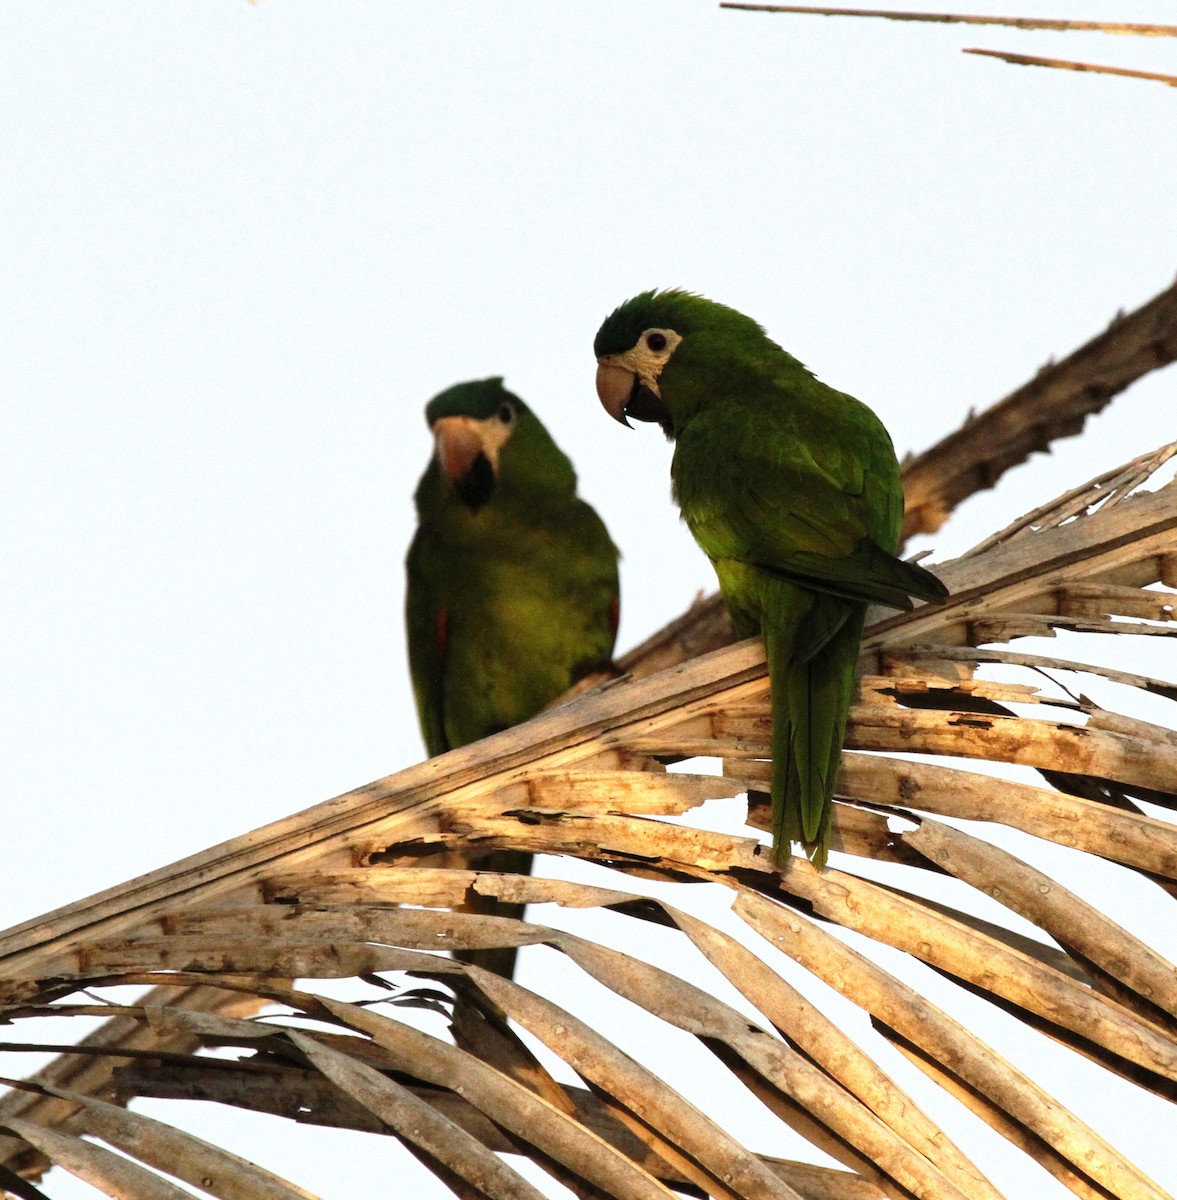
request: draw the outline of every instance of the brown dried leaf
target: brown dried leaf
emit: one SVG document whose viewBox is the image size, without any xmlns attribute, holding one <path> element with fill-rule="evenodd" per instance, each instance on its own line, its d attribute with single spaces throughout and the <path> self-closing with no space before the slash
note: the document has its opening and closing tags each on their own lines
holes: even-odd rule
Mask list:
<svg viewBox="0 0 1177 1200">
<path fill-rule="evenodd" d="M 543 1195 L 459 1125 L 448 1119 L 396 1081 L 303 1033 L 290 1031 L 287 1036 L 326 1077 L 371 1111 L 407 1141 L 418 1147 L 491 1200 L 543 1200 Z"/>
<path fill-rule="evenodd" d="M 795 911 L 789 910 L 742 889 L 733 910 L 767 940 L 922 1050 L 935 1063 L 950 1064 L 955 1075 L 1055 1150 L 1064 1159 L 1116 1196 L 1168 1200 L 1164 1192 L 1052 1097 L 957 1022 L 911 989 Z"/>
<path fill-rule="evenodd" d="M 761 1197 L 797 1200 L 796 1193 L 770 1172 L 738 1142 L 646 1068 L 627 1056 L 577 1017 L 544 998 L 478 968 L 470 968 L 470 976 L 506 1014 L 528 1030 L 583 1077 L 608 1094 L 701 1165 L 717 1181 L 721 1181 L 737 1195 L 753 1200 Z"/>
<path fill-rule="evenodd" d="M 612 1195 L 665 1200 L 670 1194 L 662 1184 L 582 1125 L 524 1087 L 453 1046 L 368 1009 L 323 998 L 322 1006 L 345 1024 L 368 1035 L 396 1061 L 400 1069 L 430 1084 L 453 1089 L 486 1115 L 522 1140 L 534 1145 L 575 1174 Z M 467 970 L 478 978 L 489 974 L 471 966 Z"/>
<path fill-rule="evenodd" d="M 130 1160 L 80 1138 L 43 1127 L 26 1120 L 9 1117 L 5 1122 L 10 1129 L 60 1167 L 117 1200 L 193 1200 L 190 1193 Z"/>
<path fill-rule="evenodd" d="M 929 908 L 878 885 L 832 869 L 817 873 L 809 863 L 793 859 L 781 876 L 781 888 L 811 903 L 815 913 L 885 944 L 892 945 L 979 988 L 1016 1005 L 1166 1079 L 1177 1080 L 1177 1040 L 1166 1031 L 1035 960 Z"/>
<path fill-rule="evenodd" d="M 313 1194 L 244 1159 L 162 1122 L 108 1103 L 73 1092 L 55 1089 L 52 1093 L 60 1098 L 77 1104 L 84 1110 L 86 1130 L 128 1155 L 223 1200 L 318 1200 Z"/>
<path fill-rule="evenodd" d="M 933 820 L 924 820 L 916 830 L 902 835 L 904 841 L 926 855 L 938 865 L 1038 925 L 1060 943 L 1074 947 L 1097 966 L 1154 1005 L 1177 1017 L 1177 969 L 1151 948 L 1047 876 L 1003 850 Z"/>
<path fill-rule="evenodd" d="M 1109 1193 L 1101 1187 L 1095 1185 L 1049 1145 L 973 1088 L 969 1087 L 949 1071 L 881 1021 L 873 1019 L 873 1027 L 927 1076 L 1014 1145 L 1018 1147 L 1082 1200 L 1107 1200 Z"/>
<path fill-rule="evenodd" d="M 556 942 L 560 949 L 605 986 L 668 1022 L 709 1042 L 722 1042 L 764 1079 L 900 1184 L 916 1195 L 955 1195 L 959 1190 L 875 1117 L 871 1110 L 782 1042 L 753 1026 L 734 1010 L 692 984 L 642 961 L 565 933 Z M 968 1173 L 971 1182 L 980 1175 L 974 1168 Z"/>
<path fill-rule="evenodd" d="M 914 809 L 964 819 L 996 822 L 1143 870 L 1177 879 L 1177 827 L 1167 822 L 1043 788 L 934 764 L 847 752 L 839 775 L 838 792 L 849 799 Z"/>
<path fill-rule="evenodd" d="M 741 993 L 772 1021 L 773 1025 L 806 1055 L 870 1109 L 905 1141 L 946 1175 L 967 1196 L 1001 1198 L 976 1166 L 962 1154 L 943 1131 L 921 1111 L 914 1101 L 829 1019 L 741 943 L 687 914 L 675 911 L 674 920 L 692 941 Z"/>
</svg>

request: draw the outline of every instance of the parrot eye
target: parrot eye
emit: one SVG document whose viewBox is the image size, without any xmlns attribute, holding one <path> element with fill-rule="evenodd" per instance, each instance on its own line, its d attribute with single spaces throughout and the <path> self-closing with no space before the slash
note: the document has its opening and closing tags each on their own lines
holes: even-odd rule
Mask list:
<svg viewBox="0 0 1177 1200">
<path fill-rule="evenodd" d="M 514 418 L 515 414 L 513 407 L 509 403 L 504 403 L 500 408 L 498 412 L 498 419 L 503 424 L 510 424 Z"/>
<path fill-rule="evenodd" d="M 667 341 L 666 335 L 658 331 L 648 332 L 645 338 L 646 345 L 648 349 L 654 352 L 659 353 L 666 349 Z"/>
</svg>

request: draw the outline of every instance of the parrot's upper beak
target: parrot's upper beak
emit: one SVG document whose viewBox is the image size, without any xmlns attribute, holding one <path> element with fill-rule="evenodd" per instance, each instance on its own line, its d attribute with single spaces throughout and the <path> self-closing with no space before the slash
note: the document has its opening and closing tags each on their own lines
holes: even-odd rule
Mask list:
<svg viewBox="0 0 1177 1200">
<path fill-rule="evenodd" d="M 632 396 L 637 380 L 636 373 L 612 356 L 598 358 L 596 377 L 596 389 L 601 403 L 610 416 L 627 427 L 631 427 L 626 417 L 626 407 Z"/>
<path fill-rule="evenodd" d="M 483 452 L 483 443 L 477 423 L 469 418 L 461 416 L 451 416 L 437 419 L 432 427 L 439 464 L 443 473 L 455 489 L 467 475 L 479 454 Z"/>
</svg>

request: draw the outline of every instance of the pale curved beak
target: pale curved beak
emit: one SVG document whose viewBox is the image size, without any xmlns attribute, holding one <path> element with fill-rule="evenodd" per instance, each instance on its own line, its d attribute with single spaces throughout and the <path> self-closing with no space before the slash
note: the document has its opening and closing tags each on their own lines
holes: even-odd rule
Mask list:
<svg viewBox="0 0 1177 1200">
<path fill-rule="evenodd" d="M 471 419 L 459 416 L 441 418 L 434 422 L 432 430 L 435 440 L 437 456 L 442 472 L 455 488 L 467 474 L 475 460 L 483 450 L 483 443 L 476 424 Z"/>
<path fill-rule="evenodd" d="M 596 390 L 601 403 L 610 416 L 627 427 L 631 427 L 625 415 L 626 406 L 632 394 L 636 376 L 630 369 L 608 359 L 599 359 L 596 374 Z"/>
</svg>

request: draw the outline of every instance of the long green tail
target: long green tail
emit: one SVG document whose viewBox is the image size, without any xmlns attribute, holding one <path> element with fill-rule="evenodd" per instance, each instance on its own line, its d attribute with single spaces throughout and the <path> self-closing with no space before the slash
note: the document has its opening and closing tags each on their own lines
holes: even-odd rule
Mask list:
<svg viewBox="0 0 1177 1200">
<path fill-rule="evenodd" d="M 857 658 L 865 617 L 865 606 L 791 587 L 787 603 L 809 602 L 809 609 L 786 637 L 764 632 L 772 695 L 773 735 L 773 768 L 772 796 L 774 860 L 781 865 L 789 858 L 793 841 L 800 841 L 817 868 L 826 865 L 834 792 L 848 713 L 854 689 Z"/>
</svg>

